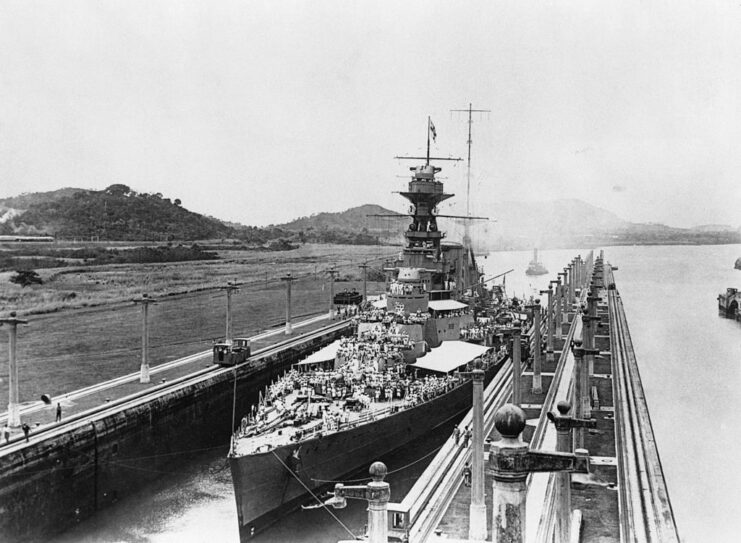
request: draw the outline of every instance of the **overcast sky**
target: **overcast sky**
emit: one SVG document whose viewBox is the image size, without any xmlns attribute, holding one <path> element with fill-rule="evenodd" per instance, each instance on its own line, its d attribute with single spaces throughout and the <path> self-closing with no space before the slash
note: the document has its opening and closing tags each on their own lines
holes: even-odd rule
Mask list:
<svg viewBox="0 0 741 543">
<path fill-rule="evenodd" d="M 389 2 L 175 1 L 1 1 L 0 6 L 0 197 L 70 186 L 97 189 L 121 182 L 140 192 L 160 192 L 192 210 L 247 224 L 278 223 L 320 211 L 338 211 L 369 202 L 404 211 L 403 201 L 391 191 L 403 189 L 410 164 L 392 159 L 395 154 L 424 153 L 427 115 L 437 126 L 436 155 L 466 155 L 466 116 L 448 112 L 469 105 L 492 112 L 475 118 L 473 140 L 474 212 L 495 216 L 497 202 L 528 199 L 581 198 L 630 220 L 684 226 L 708 223 L 740 224 L 741 186 L 741 3 L 734 2 L 635 1 Z M 446 188 L 460 196 L 445 212 L 465 209 L 465 164 L 444 168 Z"/>
</svg>

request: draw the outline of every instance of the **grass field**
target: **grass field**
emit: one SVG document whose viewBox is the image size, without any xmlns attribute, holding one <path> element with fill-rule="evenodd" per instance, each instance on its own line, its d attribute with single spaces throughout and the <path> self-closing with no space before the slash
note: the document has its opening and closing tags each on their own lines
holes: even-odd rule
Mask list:
<svg viewBox="0 0 741 543">
<path fill-rule="evenodd" d="M 291 252 L 229 255 L 222 261 L 98 268 L 77 271 L 73 274 L 59 274 L 31 295 L 21 297 L 13 303 L 3 302 L 3 314 L 13 309 L 25 314 L 44 308 L 45 299 L 58 306 L 56 311 L 28 316 L 29 325 L 19 327 L 18 338 L 19 383 L 22 401 L 37 400 L 41 394 L 60 394 L 138 370 L 141 358 L 141 309 L 130 301 L 146 291 L 160 302 L 150 307 L 150 357 L 154 365 L 210 348 L 213 340 L 224 336 L 225 294 L 217 288 L 235 278 L 244 284 L 232 297 L 233 333 L 248 335 L 283 324 L 285 319 L 285 286 L 279 278 L 287 272 L 303 277 L 292 285 L 293 317 L 314 314 L 328 309 L 329 294 L 325 269 L 335 263 L 343 276 L 360 276 L 359 263 L 389 253 L 389 248 L 350 246 L 307 246 Z M 0 331 L 0 409 L 4 409 L 8 402 L 6 334 Z M 81 293 L 68 303 L 60 303 L 53 297 L 66 288 Z M 354 287 L 362 291 L 362 282 L 357 280 L 336 283 L 336 291 Z M 369 283 L 369 294 L 383 290 L 383 283 Z M 21 304 L 28 301 L 32 310 Z M 88 299 L 86 307 L 79 303 Z"/>
</svg>

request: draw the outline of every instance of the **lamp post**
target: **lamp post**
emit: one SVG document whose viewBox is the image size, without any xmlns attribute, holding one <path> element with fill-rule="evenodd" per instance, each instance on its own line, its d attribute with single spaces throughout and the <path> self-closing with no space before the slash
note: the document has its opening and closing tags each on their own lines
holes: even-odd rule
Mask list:
<svg viewBox="0 0 741 543">
<path fill-rule="evenodd" d="M 296 279 L 292 277 L 291 273 L 287 273 L 285 276 L 281 277 L 281 281 L 286 282 L 286 314 L 285 335 L 289 335 L 292 333 L 291 314 L 291 284 Z"/>
<path fill-rule="evenodd" d="M 143 293 L 141 298 L 135 299 L 133 303 L 142 305 L 142 319 L 143 323 L 142 328 L 142 349 L 140 373 L 140 383 L 145 384 L 150 383 L 150 376 L 149 372 L 150 368 L 149 359 L 149 334 L 148 309 L 150 304 L 157 303 L 154 299 L 150 298 L 147 293 Z"/>
<path fill-rule="evenodd" d="M 28 324 L 27 320 L 16 318 L 16 313 L 12 311 L 8 317 L 0 319 L 0 326 L 4 325 L 8 325 L 9 347 L 9 393 L 8 416 L 8 425 L 14 428 L 21 427 L 21 422 L 19 408 L 19 390 L 17 360 L 16 355 L 17 325 L 22 324 Z"/>
</svg>

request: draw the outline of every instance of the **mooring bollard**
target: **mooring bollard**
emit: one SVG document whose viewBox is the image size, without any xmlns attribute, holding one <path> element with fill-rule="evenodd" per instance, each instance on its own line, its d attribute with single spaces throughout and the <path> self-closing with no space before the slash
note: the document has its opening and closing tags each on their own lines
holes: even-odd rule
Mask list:
<svg viewBox="0 0 741 543">
<path fill-rule="evenodd" d="M 521 543 L 525 541 L 525 523 L 527 488 L 528 473 L 537 472 L 570 471 L 589 472 L 589 457 L 586 451 L 580 450 L 575 454 L 559 452 L 530 451 L 527 444 L 522 441 L 521 434 L 526 424 L 525 414 L 519 407 L 508 404 L 501 407 L 495 415 L 495 427 L 503 439 L 492 444 L 489 462 L 489 467 L 494 480 L 493 491 L 492 540 L 501 543 Z"/>
<path fill-rule="evenodd" d="M 572 452 L 572 445 L 571 428 L 596 428 L 596 421 L 592 419 L 578 419 L 568 415 L 572 405 L 564 400 L 557 403 L 557 412 L 552 411 L 547 414 L 550 421 L 554 423 L 557 433 L 556 452 Z M 570 543 L 571 521 L 571 475 L 567 472 L 557 473 L 557 483 L 555 500 L 557 509 L 556 536 L 555 543 Z"/>
<path fill-rule="evenodd" d="M 387 466 L 381 462 L 374 462 L 368 470 L 373 480 L 365 485 L 344 485 L 340 483 L 335 484 L 334 497 L 326 501 L 325 505 L 331 505 L 335 508 L 346 508 L 346 498 L 368 500 L 368 543 L 388 543 L 388 503 L 390 499 L 390 485 L 383 480 L 387 473 Z"/>
</svg>

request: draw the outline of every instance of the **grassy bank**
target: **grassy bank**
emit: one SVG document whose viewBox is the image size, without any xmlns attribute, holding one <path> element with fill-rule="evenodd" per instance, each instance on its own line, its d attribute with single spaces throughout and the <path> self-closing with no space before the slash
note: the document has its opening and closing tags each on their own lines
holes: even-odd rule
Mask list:
<svg viewBox="0 0 741 543">
<path fill-rule="evenodd" d="M 251 288 L 269 288 L 281 285 L 280 277 L 287 273 L 322 283 L 328 278 L 324 270 L 335 264 L 342 277 L 360 279 L 362 273 L 356 266 L 366 260 L 372 261 L 370 265 L 380 268 L 383 258 L 399 250 L 385 246 L 329 245 L 307 244 L 293 251 L 258 251 L 218 250 L 220 260 L 143 264 L 115 264 L 42 269 L 38 271 L 44 283 L 23 288 L 8 281 L 13 272 L 0 273 L 0 315 L 14 310 L 20 315 L 32 315 L 72 309 L 124 304 L 144 293 L 161 298 L 214 289 L 234 280 Z"/>
</svg>

